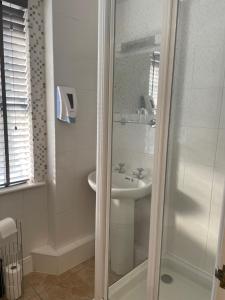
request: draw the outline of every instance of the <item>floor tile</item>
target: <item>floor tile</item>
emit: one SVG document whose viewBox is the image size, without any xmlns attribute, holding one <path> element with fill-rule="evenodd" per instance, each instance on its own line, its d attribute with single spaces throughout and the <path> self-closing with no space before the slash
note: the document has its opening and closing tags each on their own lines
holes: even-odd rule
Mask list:
<svg viewBox="0 0 225 300">
<path fill-rule="evenodd" d="M 58 276 L 39 273 L 35 272 L 25 276 L 24 281 L 24 294 L 21 300 L 92 300 L 94 297 L 94 282 L 95 266 L 95 262 L 94 257 L 84 262 L 64 273 Z M 110 274 L 109 279 L 111 284 L 121 278 L 115 274 Z"/>
<path fill-rule="evenodd" d="M 38 299 L 45 300 L 88 300 L 93 299 L 94 295 L 94 259 L 91 259 L 58 276 L 38 273 L 32 273 L 25 277 L 26 292 L 25 296 L 29 294 L 34 298 L 26 298 L 26 300 L 34 300 Z M 32 295 L 31 290 L 34 294 Z"/>
</svg>

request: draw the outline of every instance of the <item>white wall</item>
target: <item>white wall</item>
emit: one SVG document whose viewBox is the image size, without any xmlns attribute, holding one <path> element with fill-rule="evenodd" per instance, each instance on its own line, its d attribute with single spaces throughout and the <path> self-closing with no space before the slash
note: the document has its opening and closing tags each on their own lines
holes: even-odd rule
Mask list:
<svg viewBox="0 0 225 300">
<path fill-rule="evenodd" d="M 119 56 L 115 58 L 114 77 L 114 112 L 126 113 L 130 113 L 136 114 L 140 105 L 140 99 L 143 95 L 146 101 L 149 97 L 149 79 L 151 59 L 153 49 L 149 49 L 144 53 L 133 53 Z"/>
<path fill-rule="evenodd" d="M 53 174 L 50 174 L 49 205 L 49 217 L 51 224 L 51 229 L 50 243 L 57 249 L 86 236 L 94 234 L 95 202 L 95 194 L 88 185 L 87 178 L 88 174 L 95 169 L 96 153 L 96 120 L 97 103 L 96 99 L 97 71 L 97 0 L 93 1 L 88 0 L 76 1 L 69 0 L 65 1 L 55 0 L 52 3 L 53 45 L 53 68 L 54 88 L 58 85 L 72 86 L 76 88 L 78 99 L 78 114 L 76 123 L 71 125 L 65 124 L 54 118 L 54 126 L 48 130 L 55 132 L 49 142 L 55 144 L 55 148 L 48 154 L 54 156 L 53 167 Z M 50 98 L 47 100 L 54 104 L 54 99 Z M 50 110 L 47 113 L 52 115 L 55 112 Z"/>
<path fill-rule="evenodd" d="M 97 71 L 97 0 L 56 0 L 52 1 L 47 0 L 43 2 L 45 6 L 46 74 L 48 144 L 48 185 L 7 194 L 0 196 L 0 219 L 10 216 L 23 221 L 24 237 L 24 253 L 25 257 L 35 250 L 45 248 L 46 245 L 51 245 L 56 250 L 69 244 L 85 238 L 94 234 L 95 208 L 95 194 L 90 188 L 87 181 L 88 174 L 95 169 L 96 153 L 96 141 L 97 103 L 96 99 Z M 79 106 L 77 122 L 73 125 L 66 125 L 55 119 L 55 88 L 58 84 L 75 87 L 77 92 Z"/>
<path fill-rule="evenodd" d="M 138 124 L 130 124 L 123 125 L 120 123 L 114 122 L 113 127 L 113 153 L 112 158 L 113 162 L 113 166 L 116 167 L 118 163 L 122 162 L 125 163 L 127 171 L 132 174 L 135 169 L 141 167 L 145 169 L 148 176 L 152 177 L 152 172 L 154 149 L 154 139 L 155 129 L 148 125 Z"/>
<path fill-rule="evenodd" d="M 175 78 L 173 90 L 173 99 L 171 124 L 168 184 L 167 198 L 170 207 L 168 221 L 168 241 L 166 251 L 168 255 L 174 255 L 188 263 L 212 274 L 214 267 L 218 232 L 224 184 L 225 164 L 224 122 L 225 116 L 225 92 L 224 85 L 225 63 L 225 49 L 224 45 L 225 33 L 225 1 L 199 1 L 193 0 L 180 2 L 177 47 L 175 65 Z"/>
<path fill-rule="evenodd" d="M 32 110 L 32 120 L 34 139 L 33 149 L 35 162 L 33 167 L 35 180 L 40 182 L 45 180 L 46 176 L 46 153 L 44 153 L 46 146 L 46 132 L 45 123 L 46 119 L 45 114 L 45 95 L 44 82 L 45 78 L 44 65 L 44 53 L 43 48 L 44 44 L 43 25 L 43 5 L 42 1 L 31 0 L 28 4 L 29 13 L 28 16 L 30 37 L 29 38 L 30 50 L 29 59 L 31 66 L 30 70 L 31 74 L 31 86 Z M 47 200 L 47 186 L 38 186 L 28 189 L 17 191 L 9 192 L 9 190 L 18 188 L 14 187 L 0 190 L 0 220 L 9 216 L 22 221 L 24 249 L 24 258 L 30 256 L 31 252 L 34 248 L 40 247 L 46 244 L 48 240 Z M 30 259 L 25 267 L 27 272 L 27 267 L 31 269 Z M 38 27 L 39 33 L 35 34 Z M 18 186 L 19 190 L 22 186 Z"/>
<path fill-rule="evenodd" d="M 140 0 L 139 1 L 133 0 L 123 0 L 117 1 L 116 12 L 116 46 L 119 47 L 122 42 L 126 42 L 148 37 L 153 33 L 160 32 L 161 28 L 162 14 L 162 1 L 158 1 Z"/>
<path fill-rule="evenodd" d="M 24 257 L 29 256 L 31 252 L 34 248 L 42 246 L 46 244 L 48 240 L 48 234 L 47 211 L 47 195 L 46 186 L 42 186 L 20 191 L 7 193 L 0 196 L 0 220 L 9 217 L 22 221 L 23 235 L 24 249 Z"/>
</svg>

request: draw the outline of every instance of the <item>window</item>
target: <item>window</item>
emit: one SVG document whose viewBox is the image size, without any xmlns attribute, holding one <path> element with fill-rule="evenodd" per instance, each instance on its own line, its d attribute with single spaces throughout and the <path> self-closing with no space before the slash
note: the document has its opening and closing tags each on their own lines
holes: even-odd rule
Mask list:
<svg viewBox="0 0 225 300">
<path fill-rule="evenodd" d="M 149 96 L 151 96 L 153 100 L 155 109 L 157 107 L 158 91 L 159 72 L 160 54 L 159 52 L 154 51 L 151 58 L 150 68 L 149 85 Z"/>
<path fill-rule="evenodd" d="M 31 128 L 28 90 L 29 90 L 27 49 L 28 41 L 26 31 L 26 23 L 27 1 L 23 0 L 12 0 L 0 1 L 0 57 L 1 61 L 0 86 L 0 187 L 5 187 L 25 182 L 30 179 L 31 161 L 30 128 Z"/>
</svg>

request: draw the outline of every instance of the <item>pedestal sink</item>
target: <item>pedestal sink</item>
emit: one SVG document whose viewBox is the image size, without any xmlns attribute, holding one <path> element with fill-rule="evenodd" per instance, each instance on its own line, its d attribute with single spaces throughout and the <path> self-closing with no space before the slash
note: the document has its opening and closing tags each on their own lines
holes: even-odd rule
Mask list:
<svg viewBox="0 0 225 300">
<path fill-rule="evenodd" d="M 111 205 L 110 228 L 110 246 L 111 268 L 112 271 L 119 275 L 124 275 L 133 269 L 134 255 L 134 216 L 135 200 L 143 198 L 151 194 L 151 181 L 146 179 L 138 179 L 126 174 L 112 173 Z M 92 189 L 96 192 L 96 172 L 92 172 L 88 177 L 88 182 Z"/>
</svg>

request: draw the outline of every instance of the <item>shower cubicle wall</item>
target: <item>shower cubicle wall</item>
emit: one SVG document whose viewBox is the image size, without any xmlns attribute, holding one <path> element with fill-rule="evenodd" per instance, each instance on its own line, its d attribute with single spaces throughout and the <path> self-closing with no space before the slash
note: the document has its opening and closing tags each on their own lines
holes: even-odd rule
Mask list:
<svg viewBox="0 0 225 300">
<path fill-rule="evenodd" d="M 99 49 L 98 72 L 98 122 L 96 232 L 96 267 L 95 300 L 108 299 L 138 299 L 169 300 L 179 298 L 182 293 L 182 299 L 203 300 L 210 300 L 215 286 L 214 272 L 217 259 L 225 176 L 225 38 L 225 2 L 221 0 L 172 0 L 152 1 L 149 8 L 149 1 L 115 0 L 99 0 Z M 112 216 L 118 208 L 124 204 L 120 198 L 112 199 L 113 180 L 129 171 L 128 179 L 132 180 L 133 168 L 143 167 L 151 184 L 151 192 L 143 202 L 136 203 L 138 225 L 134 239 L 134 263 L 122 271 L 115 267 L 113 251 L 117 251 L 117 258 L 121 259 L 120 255 L 126 247 L 126 238 L 119 252 L 116 244 L 112 244 L 112 236 L 118 234 L 112 221 Z M 145 107 L 141 105 L 143 99 L 153 95 L 146 90 L 146 69 L 149 53 L 139 47 L 151 41 L 151 35 L 156 37 L 158 33 L 160 38 L 151 49 L 151 53 L 160 52 L 159 85 L 156 110 L 146 122 L 136 116 L 136 112 Z M 137 230 L 138 226 L 143 226 L 144 219 L 148 230 L 143 235 Z M 140 292 L 133 293 L 135 285 L 140 288 Z M 143 248 L 135 248 L 135 243 Z M 136 47 L 135 53 L 129 50 Z M 144 77 L 138 76 L 141 70 Z M 140 29 L 144 23 L 144 31 Z M 151 205 L 151 213 L 147 212 Z M 114 173 L 119 169 L 119 175 Z M 141 213 L 145 212 L 143 220 Z M 132 229 L 128 231 L 131 237 Z M 170 289 L 168 283 L 173 283 Z M 146 155 L 141 155 L 142 150 Z"/>
<path fill-rule="evenodd" d="M 214 271 L 217 252 L 217 246 L 223 198 L 224 187 L 225 161 L 223 153 L 225 153 L 225 83 L 224 79 L 225 71 L 225 1 L 201 0 L 179 1 L 175 56 L 169 141 L 167 184 L 165 202 L 167 215 L 164 221 L 164 251 L 163 255 L 164 263 L 178 269 L 182 269 L 193 273 L 193 277 L 198 277 L 211 287 L 212 282 L 211 278 Z"/>
</svg>

